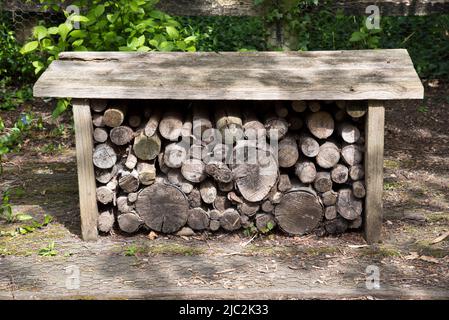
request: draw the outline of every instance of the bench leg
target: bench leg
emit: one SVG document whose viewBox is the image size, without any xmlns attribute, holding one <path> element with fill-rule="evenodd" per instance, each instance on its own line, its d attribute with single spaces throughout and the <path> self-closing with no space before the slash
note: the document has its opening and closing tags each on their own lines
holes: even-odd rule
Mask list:
<svg viewBox="0 0 449 320">
<path fill-rule="evenodd" d="M 370 244 L 379 242 L 381 235 L 381 231 L 383 215 L 382 197 L 383 189 L 383 163 L 384 141 L 384 122 L 385 117 L 384 102 L 380 101 L 369 101 L 369 105 L 367 115 L 365 131 L 366 138 L 365 161 L 365 177 L 366 189 L 364 229 L 365 237 L 366 241 Z"/>
<path fill-rule="evenodd" d="M 78 175 L 79 196 L 80 204 L 81 224 L 82 238 L 86 241 L 95 241 L 98 237 L 97 225 L 98 217 L 98 211 L 96 199 L 96 187 L 93 162 L 92 163 L 93 146 L 92 133 L 93 133 L 91 113 L 88 100 L 78 99 L 73 99 L 72 101 L 74 118 L 76 146 L 77 167 Z"/>
</svg>

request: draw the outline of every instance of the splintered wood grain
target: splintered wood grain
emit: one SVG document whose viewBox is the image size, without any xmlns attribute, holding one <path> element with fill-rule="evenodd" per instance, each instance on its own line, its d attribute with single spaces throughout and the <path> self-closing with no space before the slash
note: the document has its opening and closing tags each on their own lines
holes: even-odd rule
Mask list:
<svg viewBox="0 0 449 320">
<path fill-rule="evenodd" d="M 385 50 L 337 51 L 317 52 L 263 52 L 239 53 L 235 52 L 211 53 L 134 53 L 112 52 L 79 52 L 61 53 L 59 61 L 54 61 L 35 84 L 34 95 L 41 97 L 59 97 L 125 99 L 188 99 L 209 100 L 213 99 L 236 100 L 354 100 L 423 99 L 423 87 L 406 50 L 400 49 Z"/>
</svg>

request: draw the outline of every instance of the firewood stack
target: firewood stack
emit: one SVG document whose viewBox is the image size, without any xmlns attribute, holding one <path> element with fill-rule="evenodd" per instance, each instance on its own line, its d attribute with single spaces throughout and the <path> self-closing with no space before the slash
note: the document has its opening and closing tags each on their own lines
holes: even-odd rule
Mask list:
<svg viewBox="0 0 449 320">
<path fill-rule="evenodd" d="M 96 100 L 91 102 L 95 146 L 93 156 L 97 185 L 97 198 L 100 213 L 98 227 L 101 232 L 110 233 L 115 223 L 122 232 L 133 233 L 143 228 L 165 233 L 175 233 L 186 226 L 196 231 L 209 230 L 235 231 L 241 228 L 256 228 L 263 233 L 277 225 L 287 234 L 300 235 L 315 232 L 320 235 L 341 233 L 361 227 L 365 193 L 363 157 L 364 147 L 364 102 L 300 101 L 251 102 L 215 101 L 142 101 Z"/>
</svg>

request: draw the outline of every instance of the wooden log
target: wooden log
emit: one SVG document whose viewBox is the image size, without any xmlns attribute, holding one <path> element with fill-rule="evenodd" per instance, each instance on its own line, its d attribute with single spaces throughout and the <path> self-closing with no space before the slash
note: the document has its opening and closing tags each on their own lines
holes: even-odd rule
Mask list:
<svg viewBox="0 0 449 320">
<path fill-rule="evenodd" d="M 130 193 L 128 193 L 128 202 L 131 203 L 135 203 L 137 199 L 138 193 L 134 192 Z"/>
<path fill-rule="evenodd" d="M 92 117 L 92 122 L 95 127 L 104 127 L 105 125 L 103 119 L 103 115 L 101 114 L 93 114 Z"/>
<path fill-rule="evenodd" d="M 334 121 L 330 113 L 324 111 L 320 111 L 311 114 L 307 119 L 307 126 L 309 130 L 313 135 L 319 139 L 326 139 L 331 136 L 334 131 Z"/>
<path fill-rule="evenodd" d="M 255 220 L 255 225 L 258 230 L 263 233 L 266 233 L 270 231 L 276 227 L 276 223 L 275 218 L 272 214 L 257 214 Z"/>
<path fill-rule="evenodd" d="M 352 185 L 352 190 L 355 197 L 360 199 L 365 198 L 366 194 L 365 186 L 363 182 L 361 181 L 354 181 Z"/>
<path fill-rule="evenodd" d="M 238 204 L 237 208 L 239 212 L 243 215 L 245 215 L 251 217 L 255 215 L 260 210 L 260 206 L 259 203 L 253 203 L 245 201 L 243 203 L 239 204 Z"/>
<path fill-rule="evenodd" d="M 317 172 L 316 177 L 314 181 L 314 188 L 319 192 L 323 192 L 323 193 L 331 190 L 332 189 L 332 185 L 331 174 L 328 172 Z"/>
<path fill-rule="evenodd" d="M 354 118 L 359 118 L 363 117 L 366 113 L 367 111 L 367 107 L 363 101 L 353 101 L 349 102 L 349 100 L 346 104 L 346 111 L 348 114 L 349 115 Z"/>
<path fill-rule="evenodd" d="M 107 204 L 113 202 L 114 196 L 114 191 L 109 188 L 105 186 L 101 186 L 96 189 L 96 200 L 103 204 Z"/>
<path fill-rule="evenodd" d="M 338 110 L 334 113 L 334 117 L 336 121 L 341 122 L 343 122 L 347 117 L 347 113 L 343 110 L 339 109 L 341 110 Z"/>
<path fill-rule="evenodd" d="M 160 171 L 165 174 L 168 174 L 169 171 L 172 170 L 171 168 L 167 167 L 164 161 L 164 152 L 160 152 L 162 153 L 159 153 L 157 158 L 157 162 L 159 166 Z"/>
<path fill-rule="evenodd" d="M 240 197 L 233 191 L 231 191 L 227 193 L 227 197 L 229 201 L 236 205 L 241 204 L 245 201 Z"/>
<path fill-rule="evenodd" d="M 156 178 L 156 168 L 154 164 L 154 163 L 139 162 L 137 165 L 138 178 L 141 184 L 145 185 L 149 185 L 153 184 Z"/>
<path fill-rule="evenodd" d="M 281 202 L 274 208 L 274 214 L 278 225 L 286 233 L 294 235 L 301 235 L 312 232 L 316 228 L 318 227 L 323 217 L 323 208 L 317 195 L 310 189 L 304 188 L 300 190 L 290 191 L 284 195 Z"/>
<path fill-rule="evenodd" d="M 113 143 L 120 146 L 125 145 L 131 142 L 134 137 L 134 132 L 130 127 L 124 126 L 118 126 L 113 128 L 110 132 L 110 138 Z"/>
<path fill-rule="evenodd" d="M 90 102 L 90 106 L 93 112 L 97 112 L 100 113 L 104 111 L 107 108 L 108 102 L 106 99 L 92 99 L 88 102 Z"/>
<path fill-rule="evenodd" d="M 340 124 L 338 128 L 338 131 L 343 140 L 348 143 L 354 143 L 358 141 L 360 137 L 360 132 L 358 128 L 352 124 L 346 122 L 341 124 Z"/>
<path fill-rule="evenodd" d="M 126 213 L 134 211 L 134 204 L 130 203 L 127 196 L 120 196 L 116 198 L 116 203 L 118 211 L 122 213 Z"/>
<path fill-rule="evenodd" d="M 299 142 L 300 148 L 302 152 L 305 156 L 310 157 L 312 158 L 317 156 L 318 155 L 320 146 L 318 142 L 308 134 L 302 134 L 299 139 Z"/>
<path fill-rule="evenodd" d="M 278 166 L 276 160 L 272 154 L 266 155 L 265 151 L 261 150 L 257 150 L 257 159 L 267 158 L 268 163 L 264 165 L 243 163 L 241 164 L 237 164 L 232 170 L 236 185 L 241 194 L 247 201 L 256 202 L 263 200 L 267 196 L 271 189 L 276 183 L 278 179 Z"/>
<path fill-rule="evenodd" d="M 121 175 L 118 182 L 121 189 L 126 192 L 128 193 L 137 191 L 139 187 L 139 176 L 138 171 L 134 170 L 130 172 L 124 171 Z"/>
<path fill-rule="evenodd" d="M 174 185 L 179 187 L 183 193 L 188 194 L 190 194 L 194 188 L 193 184 L 186 180 L 181 173 L 180 170 L 174 169 L 170 169 L 167 173 L 167 178 L 170 183 Z"/>
<path fill-rule="evenodd" d="M 243 128 L 245 137 L 249 140 L 256 140 L 260 137 L 261 137 L 265 138 L 266 134 L 266 131 L 263 123 L 259 121 L 259 120 L 257 116 L 253 110 L 248 108 L 246 108 L 242 111 L 243 123 Z"/>
<path fill-rule="evenodd" d="M 349 175 L 349 170 L 346 166 L 341 164 L 337 164 L 331 171 L 331 178 L 333 182 L 340 184 L 346 183 L 348 179 Z"/>
<path fill-rule="evenodd" d="M 217 182 L 218 191 L 219 190 L 223 192 L 229 192 L 233 190 L 234 188 L 234 184 L 231 180 L 231 182 L 225 183 L 221 182 Z"/>
<path fill-rule="evenodd" d="M 203 153 L 207 153 L 207 150 L 204 149 L 206 148 L 199 143 L 193 142 L 195 143 L 191 145 L 187 153 L 187 159 L 191 159 L 204 160 L 202 161 L 206 163 L 209 161 L 205 161 Z"/>
<path fill-rule="evenodd" d="M 303 112 L 307 109 L 307 105 L 306 101 L 292 101 L 292 105 L 291 106 L 294 111 L 299 113 Z"/>
<path fill-rule="evenodd" d="M 338 193 L 337 208 L 337 212 L 343 217 L 348 220 L 353 220 L 360 216 L 362 212 L 362 203 L 360 199 L 355 198 L 353 193 L 351 189 L 340 189 Z"/>
<path fill-rule="evenodd" d="M 347 230 L 348 226 L 348 222 L 344 219 L 340 217 L 336 218 L 325 222 L 325 229 L 328 233 L 332 235 L 336 235 L 344 233 Z"/>
<path fill-rule="evenodd" d="M 294 166 L 298 160 L 299 156 L 299 152 L 297 143 L 295 138 L 291 135 L 286 135 L 283 139 L 279 141 L 278 148 L 278 163 L 281 168 L 288 168 Z"/>
<path fill-rule="evenodd" d="M 193 136 L 199 141 L 203 141 L 203 135 L 206 130 L 212 129 L 212 123 L 210 119 L 209 108 L 208 110 L 207 105 L 199 103 L 194 103 L 192 109 L 193 116 L 192 121 Z"/>
<path fill-rule="evenodd" d="M 361 163 L 363 159 L 363 153 L 362 149 L 359 145 L 351 144 L 343 147 L 341 151 L 341 155 L 345 163 L 346 163 L 350 166 L 353 166 Z"/>
<path fill-rule="evenodd" d="M 213 204 L 214 209 L 219 210 L 217 211 L 223 212 L 228 209 L 232 207 L 232 203 L 229 200 L 226 195 L 218 194 Z"/>
<path fill-rule="evenodd" d="M 349 170 L 349 174 L 350 178 L 354 181 L 363 179 L 365 175 L 364 169 L 362 165 L 358 164 L 358 165 L 351 166 Z"/>
<path fill-rule="evenodd" d="M 136 209 L 138 213 L 143 219 L 146 226 L 153 230 L 165 233 L 173 233 L 177 231 L 187 223 L 189 204 L 187 199 L 183 193 L 178 189 L 176 187 L 159 182 L 157 182 L 152 185 L 143 189 L 139 194 L 136 203 Z"/>
<path fill-rule="evenodd" d="M 142 219 L 136 214 L 134 213 L 123 213 L 118 216 L 117 219 L 120 230 L 121 230 L 127 233 L 132 233 L 137 232 L 142 225 L 143 223 Z"/>
<path fill-rule="evenodd" d="M 107 144 L 100 144 L 95 147 L 92 158 L 93 160 L 94 165 L 98 168 L 103 169 L 107 169 L 112 168 L 115 164 L 117 160 L 117 156 L 116 153 L 112 147 Z"/>
<path fill-rule="evenodd" d="M 167 167 L 172 168 L 181 168 L 183 164 L 187 159 L 187 155 L 188 151 L 185 144 L 176 142 L 177 143 L 172 143 L 168 144 L 165 148 L 164 155 L 164 162 Z"/>
<path fill-rule="evenodd" d="M 321 110 L 321 106 L 320 102 L 316 101 L 309 101 L 308 103 L 308 107 L 310 111 L 315 113 Z"/>
<path fill-rule="evenodd" d="M 340 158 L 340 151 L 338 147 L 333 143 L 328 141 L 321 145 L 319 151 L 318 155 L 316 157 L 316 161 L 317 163 L 321 168 L 328 169 L 333 167 L 339 162 Z"/>
<path fill-rule="evenodd" d="M 240 109 L 237 105 L 227 101 L 219 104 L 215 110 L 216 127 L 221 133 L 223 140 L 225 144 L 232 144 L 237 141 L 241 140 L 244 136 L 243 131 L 243 124 L 241 116 Z"/>
<path fill-rule="evenodd" d="M 277 117 L 277 116 L 270 114 L 269 114 L 265 121 L 264 126 L 265 126 L 267 138 L 274 140 L 279 140 L 283 138 L 287 133 L 288 131 L 289 125 L 286 119 Z"/>
<path fill-rule="evenodd" d="M 103 143 L 107 141 L 108 137 L 108 133 L 106 129 L 98 127 L 94 130 L 93 134 L 94 140 L 99 143 Z"/>
<path fill-rule="evenodd" d="M 98 217 L 98 229 L 100 232 L 107 233 L 111 232 L 112 229 L 115 221 L 115 219 L 114 215 L 111 211 L 108 210 L 101 212 Z"/>
<path fill-rule="evenodd" d="M 121 125 L 124 121 L 126 112 L 126 105 L 121 104 L 117 103 L 114 103 L 114 106 L 110 107 L 104 112 L 103 117 L 103 122 L 106 126 L 111 127 L 117 127 Z"/>
<path fill-rule="evenodd" d="M 210 180 L 206 180 L 200 183 L 200 191 L 201 197 L 204 203 L 208 204 L 212 204 L 215 200 L 217 196 L 217 190 L 214 183 Z"/>
<path fill-rule="evenodd" d="M 130 148 L 128 155 L 125 162 L 125 167 L 129 169 L 130 170 L 134 169 L 136 167 L 138 160 L 136 156 L 131 152 L 133 150 Z"/>
<path fill-rule="evenodd" d="M 285 118 L 287 117 L 289 113 L 288 109 L 283 101 L 276 101 L 274 106 L 274 110 L 277 116 L 281 118 Z"/>
<path fill-rule="evenodd" d="M 205 165 L 201 160 L 195 159 L 188 159 L 182 164 L 181 171 L 181 172 L 185 179 L 191 182 L 197 183 L 201 182 L 207 177 L 205 169 Z"/>
<path fill-rule="evenodd" d="M 370 244 L 380 241 L 383 213 L 382 203 L 383 183 L 383 165 L 384 143 L 384 129 L 385 115 L 384 102 L 380 101 L 369 101 L 369 107 L 365 124 L 365 131 L 366 141 L 365 145 L 366 151 L 365 164 L 365 179 L 367 195 L 365 201 L 365 227 L 364 231 L 366 240 Z"/>
<path fill-rule="evenodd" d="M 222 216 L 222 212 L 218 210 L 214 209 L 208 211 L 209 217 L 212 220 L 220 220 L 221 216 Z"/>
<path fill-rule="evenodd" d="M 317 174 L 316 168 L 314 163 L 310 161 L 299 161 L 295 166 L 295 173 L 298 178 L 301 182 L 306 184 L 314 182 Z"/>
<path fill-rule="evenodd" d="M 146 136 L 143 132 L 140 132 L 134 139 L 133 149 L 134 153 L 139 159 L 144 160 L 152 160 L 156 158 L 159 154 L 161 150 L 161 141 L 157 133 L 150 137 Z"/>
<path fill-rule="evenodd" d="M 233 179 L 233 175 L 231 170 L 225 163 L 221 162 L 210 162 L 206 164 L 205 168 L 205 172 L 215 180 L 215 181 L 226 184 L 231 182 Z"/>
<path fill-rule="evenodd" d="M 325 210 L 324 214 L 326 219 L 328 220 L 332 220 L 336 218 L 337 216 L 337 211 L 336 206 L 329 206 L 325 208 Z"/>
<path fill-rule="evenodd" d="M 335 205 L 337 201 L 338 193 L 332 190 L 331 190 L 321 194 L 321 198 L 324 205 L 327 206 L 331 206 Z"/>
<path fill-rule="evenodd" d="M 113 170 L 114 169 L 103 169 L 95 168 L 95 177 L 97 181 L 103 184 L 105 184 L 109 182 L 113 177 L 115 174 Z"/>
<path fill-rule="evenodd" d="M 265 200 L 262 204 L 261 207 L 262 211 L 268 213 L 269 213 L 273 212 L 274 208 L 274 204 L 269 200 Z"/>
<path fill-rule="evenodd" d="M 304 122 L 302 118 L 298 115 L 294 114 L 288 116 L 287 121 L 289 126 L 289 130 L 300 130 L 303 126 Z"/>
<path fill-rule="evenodd" d="M 144 129 L 144 133 L 147 137 L 151 137 L 155 135 L 159 126 L 159 124 L 161 117 L 161 111 L 160 109 L 156 109 L 151 115 L 147 123 L 146 124 Z"/>
<path fill-rule="evenodd" d="M 183 116 L 181 112 L 172 110 L 173 111 L 168 111 L 164 113 L 159 124 L 159 131 L 162 137 L 170 141 L 177 141 L 181 134 L 182 129 L 183 125 Z"/>
<path fill-rule="evenodd" d="M 235 209 L 231 208 L 229 208 L 224 211 L 220 219 L 220 225 L 224 230 L 229 231 L 234 231 L 240 229 L 241 225 L 240 215 Z"/>
<path fill-rule="evenodd" d="M 194 138 L 193 133 L 193 127 L 192 116 L 189 112 L 189 114 L 187 114 L 184 120 L 181 130 L 181 144 L 185 145 L 187 150 L 190 145 L 191 145 Z"/>
<path fill-rule="evenodd" d="M 361 216 L 358 217 L 354 220 L 350 221 L 348 227 L 350 229 L 358 229 L 362 226 L 363 222 L 363 220 Z"/>
<path fill-rule="evenodd" d="M 209 226 L 210 220 L 209 215 L 204 209 L 197 207 L 198 208 L 193 208 L 188 211 L 188 217 L 187 224 L 191 229 L 199 231 L 209 228 Z"/>
<path fill-rule="evenodd" d="M 142 122 L 142 117 L 138 114 L 133 114 L 128 117 L 128 122 L 129 126 L 133 128 L 139 128 Z"/>
<path fill-rule="evenodd" d="M 188 196 L 188 201 L 191 208 L 201 207 L 202 203 L 200 190 L 196 188 L 193 188 L 193 189 L 189 195 Z"/>
<path fill-rule="evenodd" d="M 209 225 L 209 230 L 214 231 L 215 231 L 219 230 L 220 226 L 220 222 L 217 220 L 210 220 Z"/>
<path fill-rule="evenodd" d="M 279 177 L 279 179 L 277 189 L 281 192 L 285 192 L 291 189 L 292 187 L 292 185 L 288 174 L 281 174 Z"/>
</svg>

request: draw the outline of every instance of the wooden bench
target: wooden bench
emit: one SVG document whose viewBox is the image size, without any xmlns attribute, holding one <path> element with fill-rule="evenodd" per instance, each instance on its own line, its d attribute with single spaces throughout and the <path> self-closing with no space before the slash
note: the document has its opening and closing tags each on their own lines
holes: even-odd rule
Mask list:
<svg viewBox="0 0 449 320">
<path fill-rule="evenodd" d="M 392 100 L 423 99 L 424 89 L 406 49 L 388 50 L 336 51 L 316 52 L 178 53 L 69 52 L 60 54 L 60 59 L 51 64 L 34 86 L 34 97 L 72 98 L 75 126 L 82 235 L 84 240 L 97 240 L 97 217 L 96 188 L 92 158 L 92 122 L 89 104 L 94 99 L 158 99 L 181 100 L 336 100 L 368 100 L 368 107 L 365 126 L 365 180 L 367 195 L 365 201 L 364 231 L 367 243 L 380 241 L 382 217 L 384 123 L 384 107 Z"/>
</svg>

